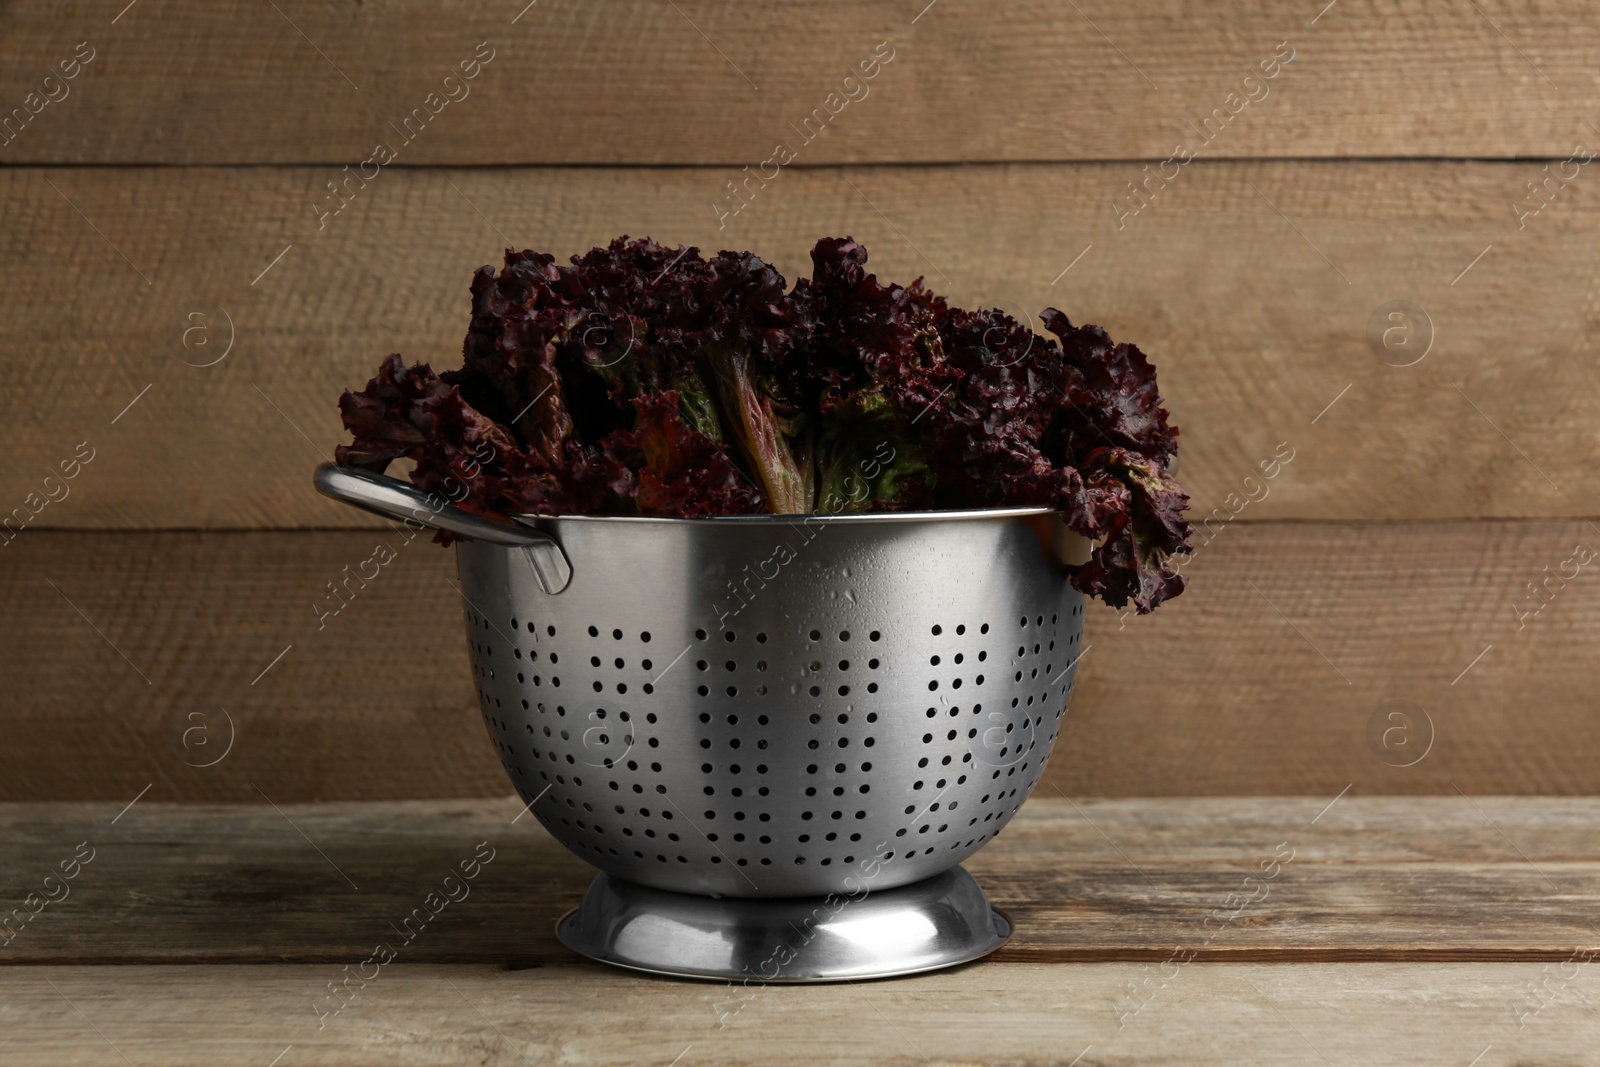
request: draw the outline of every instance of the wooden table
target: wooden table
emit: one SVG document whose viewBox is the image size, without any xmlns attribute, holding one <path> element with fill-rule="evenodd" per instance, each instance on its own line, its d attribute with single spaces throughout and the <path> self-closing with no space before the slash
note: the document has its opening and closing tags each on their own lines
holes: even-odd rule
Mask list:
<svg viewBox="0 0 1600 1067">
<path fill-rule="evenodd" d="M 0 952 L 0 1061 L 8 1065 L 93 1063 L 297 1065 L 311 1063 L 817 1064 L 1404 1063 L 1467 1067 L 1594 1062 L 1600 1057 L 1600 857 L 1600 799 L 1475 797 L 1341 798 L 1037 799 L 969 867 L 1018 926 L 1013 942 L 983 962 L 914 979 L 809 987 L 741 987 L 635 976 L 582 961 L 553 940 L 553 920 L 577 902 L 591 872 L 520 813 L 514 799 L 268 806 L 17 804 L 0 806 L 0 883 L 6 908 L 53 895 Z M 484 858 L 465 898 L 449 903 L 389 962 L 342 1000 L 330 990 L 432 892 L 473 856 Z"/>
</svg>

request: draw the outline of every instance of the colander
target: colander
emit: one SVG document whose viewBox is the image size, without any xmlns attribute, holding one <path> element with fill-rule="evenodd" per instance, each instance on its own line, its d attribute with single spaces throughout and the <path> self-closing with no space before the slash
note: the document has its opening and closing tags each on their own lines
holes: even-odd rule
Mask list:
<svg viewBox="0 0 1600 1067">
<path fill-rule="evenodd" d="M 605 962 L 677 975 L 794 981 L 876 977 L 931 969 L 982 956 L 1006 941 L 1012 929 L 959 864 L 1000 832 L 1036 786 L 1060 727 L 1079 659 L 1083 603 L 1061 568 L 1075 551 L 1055 514 L 1045 509 L 684 519 L 522 516 L 514 526 L 469 514 L 392 478 L 326 465 L 315 477 L 320 491 L 358 507 L 465 536 L 455 547 L 473 677 L 490 740 L 529 811 L 566 847 L 602 872 L 557 934 L 572 949 Z"/>
</svg>

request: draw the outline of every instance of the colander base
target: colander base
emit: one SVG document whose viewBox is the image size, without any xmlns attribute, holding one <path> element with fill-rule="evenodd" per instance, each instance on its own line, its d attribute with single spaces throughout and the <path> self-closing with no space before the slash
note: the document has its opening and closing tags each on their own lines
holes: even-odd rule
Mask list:
<svg viewBox="0 0 1600 1067">
<path fill-rule="evenodd" d="M 880 891 L 842 892 L 815 898 L 718 898 L 657 890 L 600 873 L 590 887 L 581 906 L 559 920 L 556 936 L 569 948 L 596 961 L 630 969 L 679 977 L 732 981 L 746 984 L 822 982 L 890 977 L 940 969 L 980 958 L 1002 946 L 1012 934 L 1011 920 L 991 906 L 975 879 L 959 866 L 916 883 Z"/>
</svg>

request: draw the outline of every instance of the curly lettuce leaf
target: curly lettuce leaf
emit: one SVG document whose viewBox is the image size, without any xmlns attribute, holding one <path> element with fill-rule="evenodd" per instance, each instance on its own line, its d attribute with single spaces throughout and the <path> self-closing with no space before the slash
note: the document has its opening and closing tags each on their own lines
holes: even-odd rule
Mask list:
<svg viewBox="0 0 1600 1067">
<path fill-rule="evenodd" d="M 472 278 L 472 316 L 459 369 L 438 374 L 390 356 L 364 391 L 344 394 L 340 409 L 354 440 L 338 450 L 338 461 L 381 471 L 396 457 L 415 461 L 414 482 L 472 509 L 501 513 L 654 515 L 688 517 L 736 514 L 948 509 L 1032 505 L 1057 509 L 1071 529 L 1096 542 L 1090 561 L 1070 571 L 1080 591 L 1145 613 L 1184 588 L 1171 558 L 1188 550 L 1187 498 L 1170 471 L 1178 446 L 1149 361 L 1140 350 L 1046 308 L 1040 334 L 998 310 L 955 308 L 917 280 L 906 286 L 882 282 L 867 270 L 867 250 L 849 238 L 824 238 L 812 251 L 813 273 L 789 289 L 778 271 L 751 253 L 722 252 L 707 260 L 695 249 L 620 238 L 562 264 L 543 253 L 508 251 L 500 271 L 485 266 Z"/>
</svg>

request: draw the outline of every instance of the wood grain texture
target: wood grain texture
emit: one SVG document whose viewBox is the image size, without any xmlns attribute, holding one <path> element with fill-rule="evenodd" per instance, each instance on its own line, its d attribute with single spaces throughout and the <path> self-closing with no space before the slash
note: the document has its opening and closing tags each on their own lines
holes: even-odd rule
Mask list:
<svg viewBox="0 0 1600 1067">
<path fill-rule="evenodd" d="M 1147 619 L 1091 609 L 1078 689 L 1041 790 L 1084 795 L 1297 794 L 1330 797 L 1337 793 L 1597 793 L 1600 722 L 1591 712 L 1600 594 L 1592 562 L 1567 581 L 1576 546 L 1600 547 L 1600 532 L 1585 522 L 1242 524 L 1219 528 L 1188 565 L 1191 589 Z M 419 538 L 408 546 L 386 531 L 103 533 L 29 531 L 1 550 L 0 598 L 8 607 L 0 654 L 6 744 L 0 747 L 0 795 L 9 800 L 126 799 L 152 784 L 150 800 L 259 801 L 256 787 L 283 801 L 505 794 L 507 786 L 475 709 L 450 555 Z M 399 558 L 320 630 L 327 583 L 370 556 L 379 536 L 393 543 Z M 213 768 L 226 743 L 231 722 L 236 744 Z M 1540 601 L 1527 588 L 1544 581 Z"/>
<path fill-rule="evenodd" d="M 1600 947 L 1591 912 L 1600 897 L 1600 844 L 1592 833 L 1600 802 L 1593 798 L 1420 797 L 1319 797 L 1072 800 L 1052 795 L 1031 800 L 1010 827 L 966 864 L 1019 929 L 995 959 L 1010 962 L 1165 961 L 1175 953 L 1190 961 L 1557 961 Z M 0 951 L 0 963 L 341 963 L 359 959 L 403 917 L 466 859 L 479 871 L 426 929 L 402 946 L 401 963 L 562 964 L 575 959 L 553 936 L 554 921 L 579 902 L 594 872 L 555 841 L 511 798 L 269 806 L 258 798 L 254 805 L 171 805 L 142 800 L 122 815 L 124 802 L 0 806 L 1 899 L 16 907 L 70 856 L 88 856 L 62 897 L 25 923 L 11 920 L 16 934 Z"/>
<path fill-rule="evenodd" d="M 867 244 L 884 278 L 921 276 L 956 300 L 1026 310 L 1053 304 L 1151 352 L 1182 434 L 1182 475 L 1201 515 L 1226 506 L 1242 519 L 1379 519 L 1589 516 L 1598 491 L 1589 427 L 1600 421 L 1593 278 L 1600 269 L 1600 204 L 1578 179 L 1520 231 L 1513 207 L 1537 163 L 1195 163 L 1119 230 L 1110 204 L 1140 172 L 1137 164 L 815 170 L 786 173 L 719 231 L 712 205 L 723 177 L 717 170 L 386 170 L 319 231 L 313 209 L 334 169 L 0 169 L 0 279 L 10 312 L 0 323 L 0 358 L 9 386 L 0 396 L 11 460 L 0 473 L 0 508 L 42 526 L 86 528 L 352 526 L 370 519 L 311 492 L 308 473 L 342 438 L 335 402 L 341 389 L 363 384 L 389 350 L 445 368 L 458 363 L 470 271 L 511 243 L 571 254 L 622 233 L 763 252 L 791 278 L 809 271 L 807 252 L 819 234 L 850 233 Z M 1376 311 L 1399 299 L 1419 304 L 1432 322 L 1433 345 L 1414 367 L 1381 362 L 1366 338 Z M 44 504 L 45 477 L 84 442 L 96 454 L 60 502 Z M 1282 447 L 1296 457 L 1271 483 L 1246 482 Z"/>
<path fill-rule="evenodd" d="M 7 162 L 289 163 L 358 161 L 434 94 L 456 94 L 402 151 L 410 163 L 760 163 L 780 140 L 796 143 L 803 163 L 1165 158 L 1218 108 L 1243 107 L 1206 151 L 1221 156 L 1565 156 L 1600 105 L 1600 35 L 1583 2 L 1441 4 L 1418 0 L 1346 0 L 1318 16 L 1319 5 L 1277 0 L 1257 4 L 1030 0 L 889 0 L 743 4 L 628 0 L 365 5 L 352 0 L 261 4 L 186 0 L 122 11 L 125 3 L 30 0 L 6 5 L 0 24 L 0 100 L 9 111 L 42 90 L 56 95 L 0 153 Z M 63 90 L 42 80 L 84 40 L 95 57 Z M 484 41 L 495 58 L 476 78 L 452 89 L 443 78 Z M 844 81 L 884 41 L 894 60 L 864 85 Z M 1295 59 L 1271 82 L 1244 83 L 1282 42 Z M 839 112 L 810 145 L 795 131 L 817 107 Z"/>
<path fill-rule="evenodd" d="M 732 989 L 724 985 L 650 980 L 575 963 L 509 971 L 482 966 L 396 966 L 320 1031 L 310 1005 L 341 972 L 334 966 L 227 967 L 15 968 L 0 973 L 0 1050 L 11 1064 L 46 1067 L 119 1062 L 111 1044 L 132 1063 L 262 1065 L 284 1053 L 283 1064 L 570 1064 L 581 1067 L 688 1064 L 749 1065 L 893 1065 L 1057 1067 L 1129 1064 L 1252 1067 L 1289 1063 L 1432 1063 L 1482 1067 L 1551 1067 L 1588 1062 L 1600 1037 L 1600 1013 L 1577 984 L 1593 980 L 1586 972 L 1521 1030 L 1511 1005 L 1546 978 L 1547 964 L 1355 964 L 1311 965 L 1193 964 L 1150 1006 L 1119 1029 L 1115 999 L 1143 975 L 1130 964 L 1039 965 L 986 963 L 912 979 L 845 985 Z"/>
</svg>

